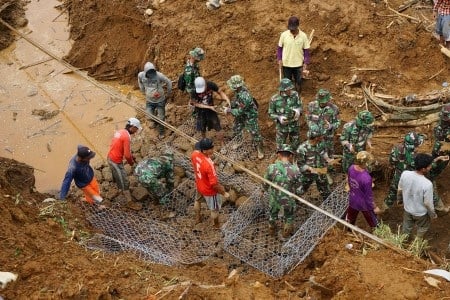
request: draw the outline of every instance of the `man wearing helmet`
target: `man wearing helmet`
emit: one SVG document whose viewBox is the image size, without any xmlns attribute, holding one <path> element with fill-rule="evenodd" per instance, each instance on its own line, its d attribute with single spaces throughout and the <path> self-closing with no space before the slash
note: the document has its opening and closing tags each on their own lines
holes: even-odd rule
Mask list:
<svg viewBox="0 0 450 300">
<path fill-rule="evenodd" d="M 107 157 L 108 164 L 112 173 L 113 179 L 125 197 L 129 208 L 136 210 L 140 210 L 142 207 L 139 203 L 132 201 L 132 197 L 129 188 L 129 182 L 126 170 L 125 172 L 123 161 L 125 159 L 132 167 L 136 161 L 131 151 L 131 136 L 142 129 L 139 119 L 133 118 L 129 118 L 124 129 L 116 131 L 112 140 Z"/>
<path fill-rule="evenodd" d="M 323 131 L 317 124 L 312 124 L 307 133 L 308 140 L 302 143 L 297 150 L 297 156 L 298 158 L 297 163 L 300 169 L 302 186 L 300 193 L 303 194 L 307 191 L 313 182 L 315 182 L 318 189 L 324 201 L 330 194 L 330 185 L 326 175 L 327 175 L 327 168 L 329 163 L 335 162 L 329 158 L 323 142 Z"/>
<path fill-rule="evenodd" d="M 376 214 L 380 212 L 380 209 L 375 205 L 372 188 L 372 178 L 368 171 L 371 165 L 374 161 L 373 155 L 366 151 L 361 151 L 357 153 L 354 164 L 351 165 L 348 170 L 348 175 L 347 179 L 349 188 L 349 205 L 346 214 L 346 221 L 353 225 L 355 225 L 358 214 L 361 212 L 372 230 L 378 225 L 378 220 Z"/>
<path fill-rule="evenodd" d="M 450 103 L 448 103 L 443 106 L 439 115 L 439 120 L 436 127 L 434 129 L 434 144 L 432 152 L 432 156 L 435 158 L 439 156 L 446 156 L 450 155 Z M 429 173 L 429 178 L 433 181 L 445 168 L 448 164 L 450 160 L 440 160 L 433 165 Z"/>
<path fill-rule="evenodd" d="M 159 157 L 145 159 L 139 162 L 136 166 L 134 173 L 138 180 L 147 190 L 152 200 L 158 200 L 162 204 L 167 203 L 167 199 L 164 198 L 174 189 L 174 167 L 173 162 L 174 156 L 172 151 L 167 150 L 164 154 Z"/>
<path fill-rule="evenodd" d="M 202 138 L 206 138 L 206 131 L 213 129 L 217 132 L 218 139 L 223 145 L 223 134 L 221 124 L 214 106 L 214 102 L 213 97 L 214 93 L 218 94 L 220 98 L 226 101 L 229 107 L 230 105 L 230 101 L 226 94 L 217 86 L 217 84 L 211 81 L 207 81 L 202 77 L 197 77 L 194 82 L 195 87 L 191 95 L 191 105 L 195 106 L 196 126 L 196 130 L 201 132 Z"/>
<path fill-rule="evenodd" d="M 230 89 L 235 93 L 235 97 L 231 101 L 231 107 L 225 108 L 224 113 L 230 113 L 235 117 L 233 129 L 234 135 L 241 136 L 245 127 L 252 136 L 253 140 L 256 145 L 259 159 L 265 158 L 262 147 L 262 137 L 260 133 L 258 121 L 258 107 L 256 101 L 250 93 L 243 79 L 240 75 L 233 75 L 227 82 Z"/>
<path fill-rule="evenodd" d="M 449 207 L 444 206 L 441 199 L 438 194 L 436 188 L 436 183 L 435 181 L 438 175 L 442 173 L 449 163 L 450 147 L 450 103 L 443 105 L 443 106 L 439 115 L 439 120 L 437 125 L 434 129 L 434 144 L 433 148 L 432 153 L 434 160 L 432 164 L 431 169 L 427 175 L 427 176 L 433 183 L 435 187 L 433 195 L 433 200 L 435 209 L 442 212 L 446 213 L 449 211 Z"/>
<path fill-rule="evenodd" d="M 354 161 L 356 153 L 360 151 L 365 151 L 366 148 L 371 149 L 371 140 L 373 133 L 373 126 L 374 118 L 371 112 L 364 110 L 365 111 L 360 111 L 355 119 L 349 122 L 344 125 L 340 139 L 341 144 L 343 148 L 342 169 L 343 173 L 347 173 L 349 167 Z"/>
<path fill-rule="evenodd" d="M 295 194 L 300 188 L 300 172 L 297 166 L 293 162 L 294 153 L 292 149 L 289 145 L 285 144 L 279 147 L 277 151 L 277 160 L 267 168 L 264 178 L 290 192 Z M 294 199 L 278 189 L 266 183 L 263 187 L 270 193 L 269 204 L 269 231 L 272 236 L 276 236 L 278 214 L 282 206 L 284 210 L 284 226 L 282 236 L 287 239 L 293 232 L 293 222 L 296 204 Z"/>
<path fill-rule="evenodd" d="M 385 207 L 390 208 L 397 200 L 397 194 L 398 184 L 401 174 L 405 170 L 415 170 L 414 161 L 414 157 L 416 152 L 418 148 L 423 142 L 423 136 L 418 134 L 414 132 L 410 132 L 405 135 L 403 143 L 397 145 L 393 147 L 390 153 L 389 159 L 390 165 L 394 168 L 394 172 L 388 194 L 384 201 Z"/>
<path fill-rule="evenodd" d="M 194 89 L 194 82 L 196 78 L 201 76 L 200 71 L 199 62 L 203 60 L 205 56 L 205 51 L 199 47 L 190 50 L 184 69 L 183 76 L 186 85 L 185 90 L 190 96 Z"/>
<path fill-rule="evenodd" d="M 332 98 L 331 94 L 328 90 L 324 89 L 320 89 L 316 95 L 315 101 L 311 101 L 308 105 L 306 115 L 306 119 L 309 129 L 314 123 L 324 130 L 323 141 L 328 155 L 331 159 L 334 155 L 334 138 L 336 130 L 338 129 L 340 125 L 339 110 L 337 106 L 330 101 Z"/>
<path fill-rule="evenodd" d="M 299 119 L 302 113 L 303 105 L 298 93 L 294 90 L 294 86 L 291 80 L 285 78 L 281 80 L 278 93 L 272 96 L 269 105 L 268 113 L 270 118 L 276 122 L 276 139 L 277 147 L 279 148 L 284 144 L 289 144 L 292 149 L 296 149 L 300 143 L 299 131 L 300 131 Z"/>
</svg>

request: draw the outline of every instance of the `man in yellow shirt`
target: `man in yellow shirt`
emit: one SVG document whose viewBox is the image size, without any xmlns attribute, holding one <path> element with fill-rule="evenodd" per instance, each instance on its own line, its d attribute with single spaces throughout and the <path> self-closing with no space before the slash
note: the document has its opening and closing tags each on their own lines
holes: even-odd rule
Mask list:
<svg viewBox="0 0 450 300">
<path fill-rule="evenodd" d="M 288 30 L 281 33 L 277 50 L 277 58 L 280 68 L 282 68 L 282 77 L 290 79 L 295 83 L 296 89 L 299 93 L 301 90 L 301 76 L 302 72 L 306 71 L 310 60 L 310 55 L 309 51 L 310 45 L 308 37 L 303 31 L 299 30 L 299 19 L 295 16 L 291 16 L 288 21 Z"/>
</svg>

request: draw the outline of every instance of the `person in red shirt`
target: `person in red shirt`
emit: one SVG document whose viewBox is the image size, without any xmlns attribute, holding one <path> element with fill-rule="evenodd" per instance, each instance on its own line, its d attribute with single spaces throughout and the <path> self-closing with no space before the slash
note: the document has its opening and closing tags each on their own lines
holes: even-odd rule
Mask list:
<svg viewBox="0 0 450 300">
<path fill-rule="evenodd" d="M 122 192 L 126 199 L 128 207 L 135 210 L 139 210 L 143 207 L 138 203 L 132 201 L 132 197 L 129 188 L 129 181 L 124 166 L 123 160 L 125 159 L 129 165 L 133 166 L 135 162 L 135 159 L 131 151 L 131 135 L 142 129 L 139 119 L 134 118 L 129 118 L 125 127 L 125 128 L 115 132 L 114 136 L 111 143 L 109 153 L 108 151 L 107 160 L 113 176 L 113 179 L 117 186 Z"/>
<path fill-rule="evenodd" d="M 215 228 L 219 230 L 219 213 L 222 203 L 222 196 L 228 199 L 229 195 L 225 190 L 224 186 L 219 183 L 214 164 L 211 158 L 214 152 L 214 145 L 212 140 L 208 138 L 205 138 L 196 144 L 196 148 L 191 155 L 191 159 L 195 176 L 196 187 L 198 192 L 202 195 L 206 202 L 208 207 L 211 211 L 211 216 Z M 201 223 L 201 203 L 200 201 L 201 197 L 200 197 L 194 201 L 194 210 L 196 214 L 196 224 Z"/>
</svg>

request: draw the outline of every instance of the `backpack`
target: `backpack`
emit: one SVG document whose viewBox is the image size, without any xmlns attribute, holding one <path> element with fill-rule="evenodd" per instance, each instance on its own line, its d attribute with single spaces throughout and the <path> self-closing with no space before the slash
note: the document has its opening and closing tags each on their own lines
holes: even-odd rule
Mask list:
<svg viewBox="0 0 450 300">
<path fill-rule="evenodd" d="M 185 91 L 186 87 L 186 82 L 184 78 L 184 73 L 179 76 L 177 84 L 177 88 L 181 91 Z"/>
</svg>

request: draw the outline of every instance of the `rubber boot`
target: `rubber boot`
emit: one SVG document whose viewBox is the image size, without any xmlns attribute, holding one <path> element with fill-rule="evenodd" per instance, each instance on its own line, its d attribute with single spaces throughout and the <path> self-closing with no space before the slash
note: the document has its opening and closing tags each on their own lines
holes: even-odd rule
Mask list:
<svg viewBox="0 0 450 300">
<path fill-rule="evenodd" d="M 276 237 L 277 228 L 276 223 L 269 223 L 269 235 L 274 237 L 275 235 Z"/>
<path fill-rule="evenodd" d="M 195 220 L 195 224 L 198 224 L 202 222 L 201 209 L 201 203 L 199 201 L 195 201 L 194 204 Z"/>
<path fill-rule="evenodd" d="M 263 150 L 262 143 L 259 143 L 257 146 L 257 155 L 258 159 L 262 159 L 264 158 L 264 154 Z"/>
<path fill-rule="evenodd" d="M 289 238 L 292 234 L 293 228 L 292 224 L 285 224 L 283 229 L 283 233 L 282 234 L 283 238 Z"/>
<path fill-rule="evenodd" d="M 133 201 L 130 191 L 131 190 L 124 190 L 123 193 L 126 199 L 126 206 L 130 209 L 137 211 L 142 209 L 142 204 L 138 203 Z"/>
</svg>

